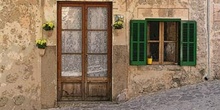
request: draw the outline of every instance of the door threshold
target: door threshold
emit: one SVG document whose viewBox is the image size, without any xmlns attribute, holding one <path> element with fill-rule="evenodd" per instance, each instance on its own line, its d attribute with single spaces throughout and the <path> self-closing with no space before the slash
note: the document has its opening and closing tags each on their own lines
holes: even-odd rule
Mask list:
<svg viewBox="0 0 220 110">
<path fill-rule="evenodd" d="M 102 105 L 102 106 L 105 105 L 113 105 L 118 104 L 116 102 L 108 101 L 58 101 L 57 103 L 57 107 L 61 108 L 66 107 L 78 107 L 87 108 L 91 108 L 96 107 Z"/>
</svg>

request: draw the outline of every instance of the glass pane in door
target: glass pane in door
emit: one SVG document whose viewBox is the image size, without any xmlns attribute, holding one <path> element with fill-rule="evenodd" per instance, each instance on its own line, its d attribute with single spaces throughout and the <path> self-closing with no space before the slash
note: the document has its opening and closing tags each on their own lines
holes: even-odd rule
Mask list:
<svg viewBox="0 0 220 110">
<path fill-rule="evenodd" d="M 105 7 L 88 7 L 88 29 L 107 29 L 107 24 L 108 18 L 107 13 L 108 15 L 107 11 L 107 8 Z"/>
<path fill-rule="evenodd" d="M 62 7 L 62 29 L 82 29 L 82 7 Z"/>
<path fill-rule="evenodd" d="M 88 51 L 86 52 L 91 53 L 107 53 L 107 31 L 89 31 L 88 34 Z"/>
<path fill-rule="evenodd" d="M 82 76 L 82 66 L 81 68 L 82 64 L 81 55 L 62 55 L 62 71 L 61 75 L 64 76 L 75 76 L 77 77 Z"/>
<path fill-rule="evenodd" d="M 87 72 L 87 76 L 92 77 L 107 77 L 107 55 L 88 55 L 88 63 Z"/>
<path fill-rule="evenodd" d="M 80 31 L 62 31 L 62 53 L 81 53 L 82 51 L 82 32 Z"/>
</svg>

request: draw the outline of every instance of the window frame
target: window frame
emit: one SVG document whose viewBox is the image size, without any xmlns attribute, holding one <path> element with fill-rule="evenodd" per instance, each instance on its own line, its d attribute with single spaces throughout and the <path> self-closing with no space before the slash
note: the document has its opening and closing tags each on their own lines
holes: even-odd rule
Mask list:
<svg viewBox="0 0 220 110">
<path fill-rule="evenodd" d="M 180 27 L 181 21 L 181 19 L 175 18 L 147 18 L 145 19 L 146 21 L 147 28 L 146 33 L 147 31 L 147 36 L 149 36 L 149 34 L 150 31 L 148 23 L 151 22 L 159 22 L 159 40 L 155 41 L 157 40 L 149 40 L 149 37 L 147 39 L 147 51 L 146 49 L 147 53 L 151 50 L 149 50 L 150 46 L 149 48 L 149 43 L 154 42 L 158 42 L 159 44 L 159 51 L 158 49 L 159 56 L 159 60 L 157 61 L 153 61 L 152 64 L 155 65 L 174 65 L 178 63 L 179 55 L 179 50 L 178 52 L 179 44 L 180 31 L 181 25 Z M 177 37 L 176 41 L 174 41 L 175 43 L 175 57 L 178 57 L 176 58 L 175 58 L 175 62 L 164 61 L 164 43 L 167 43 L 167 41 L 164 41 L 164 35 L 163 33 L 165 29 L 164 26 L 165 22 L 178 22 L 179 24 L 178 29 L 175 31 L 178 31 L 176 38 Z M 149 54 L 148 54 L 147 54 L 148 57 Z"/>
</svg>

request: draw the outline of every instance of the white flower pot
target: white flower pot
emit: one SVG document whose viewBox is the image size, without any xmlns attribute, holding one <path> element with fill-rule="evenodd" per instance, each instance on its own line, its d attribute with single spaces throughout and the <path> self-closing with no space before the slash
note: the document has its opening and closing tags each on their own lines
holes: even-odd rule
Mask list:
<svg viewBox="0 0 220 110">
<path fill-rule="evenodd" d="M 39 52 L 39 54 L 41 57 L 44 56 L 45 52 L 45 49 L 42 49 L 38 48 Z"/>
</svg>

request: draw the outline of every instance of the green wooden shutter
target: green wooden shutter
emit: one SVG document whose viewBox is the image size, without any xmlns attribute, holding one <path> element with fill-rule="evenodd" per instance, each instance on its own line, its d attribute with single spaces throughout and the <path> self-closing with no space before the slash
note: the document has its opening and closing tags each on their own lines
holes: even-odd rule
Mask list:
<svg viewBox="0 0 220 110">
<path fill-rule="evenodd" d="M 197 28 L 196 21 L 181 21 L 181 30 L 180 47 L 180 65 L 185 66 L 194 66 L 196 65 L 197 43 Z"/>
<path fill-rule="evenodd" d="M 147 43 L 146 38 L 147 40 L 146 31 L 147 31 L 146 28 L 146 21 L 144 20 L 131 20 L 130 23 L 130 64 L 133 65 L 146 65 L 146 49 Z"/>
</svg>

